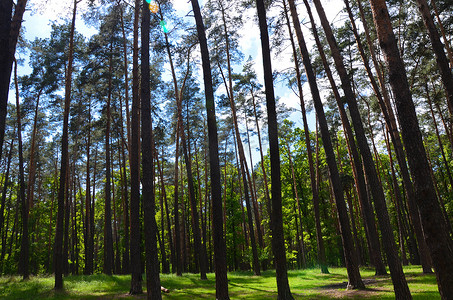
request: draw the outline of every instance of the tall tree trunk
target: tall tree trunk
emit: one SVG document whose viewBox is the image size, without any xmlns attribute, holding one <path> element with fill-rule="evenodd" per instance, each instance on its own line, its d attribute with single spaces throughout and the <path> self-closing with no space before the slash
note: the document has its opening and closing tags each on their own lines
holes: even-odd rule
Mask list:
<svg viewBox="0 0 453 300">
<path fill-rule="evenodd" d="M 396 106 L 401 125 L 403 141 L 406 149 L 409 165 L 414 183 L 416 199 L 422 222 L 426 242 L 430 251 L 437 278 L 440 294 L 445 300 L 453 294 L 453 247 L 451 238 L 446 227 L 446 223 L 437 199 L 424 146 L 414 106 L 407 79 L 404 63 L 400 55 L 394 34 L 385 0 L 370 0 L 375 25 L 378 36 L 379 43 L 384 53 L 384 57 L 389 70 L 390 83 L 395 97 Z"/>
<path fill-rule="evenodd" d="M 420 221 L 420 217 L 417 210 L 414 198 L 413 184 L 410 177 L 406 162 L 406 156 L 402 144 L 401 139 L 387 88 L 378 62 L 375 55 L 374 46 L 370 36 L 368 26 L 366 22 L 364 12 L 360 1 L 358 1 L 359 10 L 364 28 L 365 34 L 370 51 L 371 57 L 374 65 L 381 89 L 380 91 L 375 80 L 370 67 L 357 30 L 355 24 L 353 15 L 349 7 L 349 2 L 345 1 L 355 38 L 371 84 L 376 95 L 380 107 L 387 125 L 390 131 L 390 134 L 400 168 L 404 184 L 407 197 L 407 202 L 409 209 L 409 214 L 412 221 L 416 237 L 419 245 L 419 249 L 422 267 L 424 273 L 431 273 L 431 263 L 427 247 L 425 243 Z"/>
<path fill-rule="evenodd" d="M 140 130 L 140 120 L 139 116 L 140 104 L 139 85 L 140 85 L 138 53 L 139 49 L 138 42 L 138 34 L 141 0 L 135 0 L 134 17 L 133 42 L 133 82 L 132 91 L 131 128 L 130 168 L 131 178 L 130 223 L 130 253 L 131 275 L 131 280 L 130 295 L 139 294 L 143 293 L 142 288 L 142 267 L 140 245 L 140 170 L 139 164 L 140 158 L 139 148 Z"/>
<path fill-rule="evenodd" d="M 273 78 L 271 62 L 271 56 L 265 6 L 263 0 L 256 0 L 258 18 L 260 31 L 263 60 L 265 89 L 266 93 L 266 103 L 268 115 L 268 125 L 270 156 L 271 160 L 272 208 L 271 222 L 272 226 L 272 248 L 274 256 L 274 261 L 276 269 L 276 276 L 278 295 L 278 299 L 284 300 L 289 299 L 293 299 L 290 289 L 288 279 L 286 261 L 286 252 L 283 231 L 282 201 L 281 190 L 280 159 L 278 137 L 278 129 L 275 98 L 273 84 Z"/>
<path fill-rule="evenodd" d="M 122 268 L 123 274 L 130 274 L 130 238 L 129 231 L 130 215 L 129 204 L 128 185 L 126 166 L 124 134 L 124 125 L 122 109 L 122 104 L 120 104 L 121 108 L 120 110 L 121 114 L 121 148 L 123 163 L 122 167 L 123 169 L 123 195 L 124 203 L 123 208 L 124 244 L 124 248 L 122 264 Z M 127 144 L 129 163 L 129 167 L 131 160 L 131 129 L 129 107 L 129 72 L 127 52 L 127 39 L 124 26 L 123 7 L 120 5 L 121 28 L 122 32 L 123 44 L 124 68 L 125 94 L 126 125 L 127 135 Z"/>
<path fill-rule="evenodd" d="M 295 43 L 291 28 L 290 23 L 286 1 L 283 1 L 286 21 L 288 25 L 288 29 L 292 48 L 295 65 L 296 76 L 303 122 L 305 142 L 306 146 L 309 165 L 310 181 L 312 192 L 313 206 L 315 218 L 316 234 L 317 241 L 318 261 L 321 269 L 321 273 L 325 274 L 329 274 L 325 253 L 324 242 L 322 236 L 321 225 L 319 211 L 319 192 L 316 183 L 313 160 L 313 152 L 311 147 L 310 132 L 307 119 L 301 79 L 299 61 L 297 58 L 297 52 Z"/>
<path fill-rule="evenodd" d="M 162 299 L 159 273 L 160 263 L 159 265 L 157 246 L 157 225 L 155 217 L 154 171 L 153 158 L 154 151 L 153 146 L 153 138 L 151 112 L 150 85 L 149 39 L 150 29 L 150 12 L 147 8 L 147 1 L 143 0 L 142 21 L 141 39 L 142 43 L 141 50 L 141 120 L 142 130 L 141 134 L 142 144 L 142 168 L 143 176 L 142 180 L 143 192 L 143 202 L 144 220 L 145 242 L 146 272 L 147 299 L 157 300 Z"/>
<path fill-rule="evenodd" d="M 18 142 L 19 170 L 19 193 L 18 202 L 20 202 L 22 222 L 21 248 L 20 252 L 19 271 L 22 275 L 24 280 L 29 279 L 29 252 L 30 248 L 29 237 L 29 213 L 27 199 L 25 193 L 26 193 L 25 188 L 24 170 L 23 151 L 21 117 L 21 113 L 19 101 L 19 91 L 17 77 L 17 62 L 18 61 L 14 60 L 14 80 L 16 95 L 17 128 Z"/>
<path fill-rule="evenodd" d="M 109 56 L 109 62 L 108 96 L 106 107 L 106 119 L 105 142 L 105 171 L 106 175 L 105 190 L 104 224 L 104 261 L 103 272 L 108 275 L 112 275 L 114 266 L 114 258 L 112 224 L 112 203 L 111 191 L 112 193 L 111 184 L 111 166 L 110 143 L 111 105 L 112 83 L 112 73 L 113 69 L 112 64 L 112 55 Z M 110 51 L 113 51 L 113 44 L 111 44 Z"/>
<path fill-rule="evenodd" d="M 86 142 L 86 176 L 85 199 L 85 218 L 84 235 L 85 257 L 85 265 L 84 274 L 89 275 L 93 273 L 93 252 L 90 246 L 90 238 L 92 234 L 91 213 L 91 206 L 90 169 L 90 159 L 91 137 L 91 100 L 90 98 L 89 103 L 88 129 L 87 135 Z"/>
<path fill-rule="evenodd" d="M 228 86 L 226 86 L 228 91 L 230 107 L 232 111 L 233 123 L 235 131 L 241 165 L 241 172 L 243 173 L 244 179 L 244 190 L 246 201 L 248 200 L 255 204 L 255 200 L 251 178 L 246 159 L 243 145 L 239 130 L 237 118 L 236 107 L 234 100 L 234 96 L 232 78 L 232 74 L 229 37 L 225 15 L 225 9 L 220 1 L 222 15 L 222 19 L 225 38 L 228 78 Z M 254 205 L 255 222 L 259 245 L 262 247 L 264 246 L 260 225 L 259 213 L 256 205 Z M 256 276 L 260 274 L 259 264 L 254 268 Z M 251 239 L 254 232 L 253 225 L 250 228 Z M 253 242 L 252 247 L 257 247 Z M 252 250 L 252 252 L 257 252 L 257 249 Z M 248 223 L 253 224 L 253 220 Z"/>
<path fill-rule="evenodd" d="M 397 254 L 397 249 L 392 230 L 382 186 L 379 181 L 375 165 L 368 145 L 355 96 L 352 90 L 352 86 L 348 75 L 339 49 L 321 3 L 319 0 L 314 0 L 315 5 L 327 38 L 338 73 L 340 77 L 343 90 L 344 91 L 356 135 L 356 139 L 360 150 L 367 178 L 373 198 L 382 236 L 384 249 L 386 253 L 396 297 L 400 299 L 412 299 L 411 295 L 405 278 L 401 263 Z"/>
<path fill-rule="evenodd" d="M 58 196 L 57 197 L 58 201 L 57 220 L 56 227 L 54 264 L 55 268 L 55 290 L 63 290 L 63 267 L 64 263 L 63 258 L 63 241 L 64 217 L 65 195 L 67 183 L 66 179 L 66 175 L 68 172 L 69 159 L 68 154 L 68 144 L 69 114 L 71 96 L 72 74 L 74 43 L 74 37 L 76 13 L 77 4 L 77 0 L 74 0 L 74 4 L 70 34 L 68 63 L 65 81 L 64 113 L 63 116 L 63 127 L 61 143 L 62 146 L 61 151 L 61 161 Z"/>
<path fill-rule="evenodd" d="M 442 36 L 444 41 L 444 44 L 446 48 L 450 63 L 450 66 L 453 66 L 453 52 L 451 48 L 450 49 L 450 44 L 447 38 L 443 24 L 440 19 L 439 13 L 435 1 L 431 1 L 431 4 L 435 13 L 438 24 L 441 31 Z"/>
<path fill-rule="evenodd" d="M 209 52 L 200 8 L 197 0 L 191 0 L 192 5 L 197 27 L 198 39 L 200 43 L 205 90 L 207 117 L 209 144 L 210 171 L 211 183 L 211 192 L 213 228 L 215 270 L 216 278 L 216 298 L 222 300 L 229 299 L 228 292 L 227 266 L 226 263 L 226 247 L 225 240 L 223 236 L 223 222 L 221 190 L 221 184 L 219 160 L 218 147 L 217 126 L 215 112 L 214 95 L 211 71 L 210 66 Z"/>
<path fill-rule="evenodd" d="M 120 106 L 121 138 L 121 145 L 120 149 L 121 153 L 120 159 L 121 163 L 120 169 L 121 175 L 121 194 L 122 198 L 123 220 L 123 247 L 124 247 L 122 255 L 122 274 L 130 274 L 130 247 L 129 224 L 129 201 L 128 184 L 126 164 L 125 144 L 126 142 L 124 136 L 124 126 L 122 106 L 122 102 L 120 97 Z"/>
<path fill-rule="evenodd" d="M 347 287 L 351 289 L 360 288 L 365 288 L 360 275 L 356 258 L 356 253 L 353 240 L 342 189 L 338 170 L 325 115 L 315 77 L 309 57 L 308 50 L 306 46 L 300 25 L 295 5 L 293 0 L 289 0 L 290 8 L 293 21 L 295 27 L 301 53 L 311 91 L 320 128 L 328 166 L 338 214 L 341 236 L 349 282 Z"/>
<path fill-rule="evenodd" d="M 312 26 L 312 31 L 327 75 L 336 99 L 342 122 L 347 143 L 348 151 L 352 159 L 351 164 L 360 205 L 364 221 L 367 239 L 369 246 L 370 256 L 373 264 L 376 270 L 376 275 L 382 275 L 387 274 L 382 258 L 381 249 L 372 206 L 368 194 L 366 186 L 362 164 L 353 136 L 352 130 L 340 97 L 339 92 L 335 83 L 330 67 L 327 62 L 326 56 L 317 33 L 316 26 L 311 11 L 311 9 L 307 1 L 304 1 Z"/>
</svg>

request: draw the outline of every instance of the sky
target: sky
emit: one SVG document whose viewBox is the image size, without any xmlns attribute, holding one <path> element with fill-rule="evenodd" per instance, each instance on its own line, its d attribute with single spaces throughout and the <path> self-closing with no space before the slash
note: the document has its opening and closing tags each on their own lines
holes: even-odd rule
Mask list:
<svg viewBox="0 0 453 300">
<path fill-rule="evenodd" d="M 61 23 L 71 18 L 73 2 L 72 0 L 29 0 L 28 8 L 24 16 L 25 38 L 31 41 L 37 37 L 42 38 L 46 38 L 50 37 L 51 26 L 52 22 Z M 245 12 L 249 15 L 243 15 L 244 25 L 245 30 L 241 31 L 242 36 L 239 43 L 245 59 L 250 56 L 255 59 L 255 69 L 258 79 L 262 82 L 263 75 L 262 60 L 259 29 L 254 15 L 256 12 L 252 9 Z M 299 127 L 303 126 L 300 111 L 300 102 L 298 97 L 291 89 L 287 88 L 285 82 L 275 82 L 275 93 L 278 98 L 289 107 L 293 108 L 297 111 L 291 115 L 290 119 Z M 321 0 L 326 11 L 328 19 L 332 23 L 343 20 L 339 12 L 343 6 L 341 0 Z M 277 58 L 274 54 L 272 64 L 274 70 L 282 70 L 293 67 L 290 57 L 293 56 L 288 47 L 287 53 L 280 54 Z M 191 11 L 192 6 L 190 0 L 174 0 L 173 3 L 175 9 L 180 16 L 187 18 L 193 18 Z M 88 37 L 97 31 L 92 27 L 87 27 L 79 16 L 76 22 L 76 30 Z M 310 32 L 307 26 L 302 26 L 307 43 L 314 44 Z M 315 130 L 315 117 L 313 112 L 308 117 L 310 130 Z M 308 100 L 311 98 L 308 85 L 304 84 L 304 98 Z M 303 13 L 305 9 L 303 5 L 299 5 L 299 16 L 303 24 L 305 17 Z M 82 1 L 78 6 L 78 16 L 85 9 L 83 4 L 87 1 Z M 30 72 L 26 65 L 19 72 L 23 74 Z M 268 11 L 268 17 L 276 14 L 276 9 Z M 256 149 L 258 145 L 257 141 L 252 141 L 252 149 Z M 258 151 L 253 156 L 254 163 L 258 161 Z M 199 0 L 201 8 L 202 8 L 206 0 Z M 240 72 L 242 68 L 241 66 L 236 66 L 236 71 Z"/>
</svg>

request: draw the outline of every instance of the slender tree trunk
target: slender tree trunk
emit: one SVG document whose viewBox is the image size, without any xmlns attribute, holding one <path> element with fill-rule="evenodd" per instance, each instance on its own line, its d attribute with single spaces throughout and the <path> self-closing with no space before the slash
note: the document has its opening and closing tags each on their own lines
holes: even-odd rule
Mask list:
<svg viewBox="0 0 453 300">
<path fill-rule="evenodd" d="M 139 149 L 140 129 L 140 120 L 139 116 L 140 104 L 139 86 L 140 84 L 138 54 L 139 49 L 138 42 L 138 34 L 140 10 L 141 0 L 135 0 L 134 20 L 133 39 L 133 76 L 131 121 L 130 163 L 131 183 L 130 218 L 130 252 L 131 280 L 130 295 L 139 294 L 143 293 L 142 288 L 142 268 L 140 245 L 140 171 L 139 165 L 140 157 Z"/>
<path fill-rule="evenodd" d="M 103 272 L 108 275 L 112 275 L 114 267 L 114 258 L 112 224 L 112 218 L 111 175 L 111 166 L 110 143 L 111 105 L 112 83 L 112 58 L 110 54 L 109 61 L 108 95 L 106 107 L 106 119 L 105 142 L 105 170 L 106 176 L 105 191 L 104 226 L 104 261 Z M 113 48 L 113 44 L 110 45 L 110 52 Z"/>
<path fill-rule="evenodd" d="M 308 50 L 305 43 L 299 21 L 295 5 L 293 0 L 289 0 L 290 7 L 302 57 L 311 91 L 318 120 L 321 131 L 321 135 L 326 155 L 326 159 L 328 166 L 337 209 L 345 259 L 349 282 L 347 287 L 351 289 L 360 288 L 365 288 L 361 278 L 358 267 L 356 254 L 355 250 L 345 203 L 338 170 L 325 115 L 315 77 L 309 57 Z"/>
<path fill-rule="evenodd" d="M 18 61 L 14 60 L 14 80 L 16 95 L 17 128 L 18 141 L 19 171 L 19 193 L 18 202 L 20 202 L 22 222 L 22 226 L 21 245 L 19 265 L 19 270 L 22 275 L 24 280 L 29 279 L 29 252 L 30 248 L 29 241 L 29 224 L 29 213 L 27 199 L 25 193 L 26 193 L 25 188 L 24 170 L 23 151 L 21 116 L 19 100 L 19 91 L 17 77 L 17 62 Z"/>
<path fill-rule="evenodd" d="M 157 300 L 162 299 L 159 272 L 160 263 L 159 265 L 157 246 L 157 225 L 155 217 L 154 171 L 153 158 L 154 149 L 153 148 L 153 137 L 151 113 L 150 84 L 149 38 L 150 29 L 150 12 L 147 8 L 147 0 L 143 0 L 142 21 L 141 39 L 142 43 L 141 50 L 141 120 L 142 130 L 141 134 L 142 142 L 142 168 L 143 176 L 142 180 L 143 192 L 143 204 L 144 218 L 146 270 L 147 299 Z"/>
<path fill-rule="evenodd" d="M 265 89 L 266 91 L 266 101 L 268 116 L 268 122 L 269 142 L 271 162 L 272 206 L 272 214 L 271 218 L 272 230 L 272 248 L 274 256 L 274 261 L 276 269 L 276 276 L 278 295 L 278 299 L 293 299 L 290 289 L 288 279 L 286 261 L 286 252 L 283 231 L 282 203 L 281 190 L 280 159 L 278 137 L 278 129 L 275 98 L 273 84 L 273 79 L 267 22 L 265 5 L 263 0 L 256 0 L 259 23 L 263 60 Z"/>
<path fill-rule="evenodd" d="M 312 192 L 313 206 L 315 218 L 316 234 L 317 241 L 318 261 L 321 269 L 321 273 L 325 274 L 329 273 L 325 255 L 324 242 L 322 236 L 321 225 L 319 213 L 319 192 L 316 183 L 313 161 L 313 152 L 311 147 L 310 134 L 306 113 L 305 104 L 303 94 L 300 72 L 299 60 L 297 58 L 297 52 L 291 28 L 290 23 L 286 1 L 283 1 L 285 9 L 285 17 L 288 25 L 288 29 L 294 58 L 297 83 L 301 108 L 302 117 L 303 121 L 305 142 L 306 146 L 309 165 L 310 181 Z"/>
<path fill-rule="evenodd" d="M 88 275 L 93 273 L 93 253 L 90 248 L 90 244 L 89 243 L 92 232 L 91 215 L 91 204 L 90 171 L 90 159 L 91 137 L 91 98 L 89 104 L 88 129 L 86 143 L 86 151 L 87 149 L 86 158 L 86 177 L 85 200 L 85 218 L 84 235 L 85 257 L 85 265 L 84 274 Z"/>
<path fill-rule="evenodd" d="M 433 183 L 430 174 L 430 169 L 422 139 L 417 118 L 408 83 L 404 63 L 399 53 L 385 0 L 370 0 L 375 25 L 378 36 L 379 43 L 384 53 L 384 57 L 389 70 L 390 83 L 394 94 L 397 111 L 401 123 L 402 135 L 414 184 L 416 199 L 422 222 L 426 242 L 430 251 L 437 278 L 440 294 L 445 300 L 453 294 L 453 247 L 451 238 L 446 227 L 446 223 L 437 199 Z"/>
<path fill-rule="evenodd" d="M 358 47 L 360 53 L 369 77 L 372 86 L 378 99 L 378 102 L 387 125 L 390 131 L 390 135 L 394 146 L 396 155 L 400 168 L 408 201 L 407 202 L 415 233 L 419 246 L 421 262 L 424 273 L 431 273 L 431 261 L 424 238 L 419 216 L 414 198 L 413 186 L 406 163 L 406 156 L 404 151 L 390 99 L 381 70 L 374 51 L 374 45 L 371 39 L 362 6 L 361 1 L 357 1 L 364 28 L 365 34 L 370 51 L 371 57 L 374 65 L 381 89 L 381 93 L 373 76 L 358 33 L 355 24 L 353 16 L 349 8 L 349 2 L 345 1 L 351 23 Z"/>
<path fill-rule="evenodd" d="M 373 198 L 382 236 L 384 249 L 386 253 L 396 297 L 400 299 L 412 299 L 411 295 L 405 278 L 401 263 L 397 254 L 397 249 L 392 230 L 382 186 L 379 181 L 375 165 L 368 145 L 355 96 L 352 90 L 352 86 L 348 75 L 338 46 L 336 42 L 331 28 L 325 15 L 324 10 L 319 0 L 314 0 L 315 5 L 327 38 L 341 81 L 356 134 L 356 138 L 361 154 L 367 178 Z"/>
<path fill-rule="evenodd" d="M 65 81 L 65 89 L 63 123 L 63 127 L 61 143 L 62 146 L 61 151 L 61 162 L 59 183 L 57 219 L 56 227 L 54 264 L 55 268 L 55 290 L 63 290 L 63 267 L 64 263 L 63 258 L 63 239 L 64 219 L 65 193 L 67 184 L 66 177 L 69 162 L 68 153 L 68 140 L 69 118 L 69 114 L 71 95 L 72 73 L 74 40 L 75 22 L 76 16 L 77 0 L 74 0 L 74 4 L 70 34 L 69 49 L 68 63 Z"/>
<path fill-rule="evenodd" d="M 367 190 L 364 175 L 362 164 L 353 136 L 353 133 L 339 94 L 324 52 L 323 48 L 319 39 L 313 17 L 311 13 L 311 9 L 307 1 L 304 1 L 310 20 L 314 37 L 323 62 L 324 68 L 331 84 L 338 106 L 344 130 L 345 136 L 347 140 L 348 151 L 352 159 L 351 164 L 357 191 L 357 193 L 364 219 L 365 228 L 369 245 L 370 256 L 376 271 L 376 275 L 382 275 L 387 274 L 382 258 L 380 244 L 374 217 L 373 208 L 370 201 Z"/>
<path fill-rule="evenodd" d="M 211 192 L 214 248 L 215 271 L 216 277 L 216 298 L 220 300 L 229 299 L 228 292 L 227 265 L 226 264 L 226 247 L 225 240 L 223 236 L 223 220 L 222 207 L 220 169 L 219 162 L 218 145 L 217 128 L 215 112 L 214 95 L 208 47 L 202 18 L 200 8 L 197 0 L 191 0 L 194 14 L 197 26 L 198 38 L 201 50 L 206 102 L 207 117 L 209 144 L 210 170 L 211 184 Z"/>
</svg>

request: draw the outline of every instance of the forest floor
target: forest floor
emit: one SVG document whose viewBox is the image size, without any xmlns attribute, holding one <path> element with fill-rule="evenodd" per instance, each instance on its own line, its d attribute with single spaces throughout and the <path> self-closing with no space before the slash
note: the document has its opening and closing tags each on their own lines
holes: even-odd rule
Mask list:
<svg viewBox="0 0 453 300">
<path fill-rule="evenodd" d="M 0 299 L 146 299 L 145 295 L 134 296 L 128 295 L 130 276 L 124 275 L 116 275 L 110 276 L 99 274 L 90 276 L 78 275 L 64 277 L 64 284 L 65 288 L 63 292 L 57 292 L 53 291 L 54 278 L 50 276 L 34 276 L 24 282 L 19 276 L 8 276 L 0 277 Z M 361 275 L 366 286 L 366 290 L 346 290 L 347 277 L 345 268 L 333 268 L 329 268 L 330 274 L 321 274 L 319 269 L 291 270 L 288 274 L 291 291 L 295 299 L 395 299 L 390 276 L 374 276 L 374 270 L 369 268 L 361 268 Z M 228 272 L 230 299 L 277 299 L 275 271 L 266 271 L 260 276 L 255 276 L 249 272 Z M 201 281 L 198 274 L 184 274 L 180 277 L 173 275 L 161 274 L 161 284 L 170 291 L 163 294 L 163 299 L 215 299 L 215 281 L 214 274 L 210 273 L 207 280 Z M 421 266 L 408 266 L 404 269 L 413 299 L 440 299 L 435 276 L 422 274 Z M 144 290 L 147 284 L 144 282 Z"/>
</svg>

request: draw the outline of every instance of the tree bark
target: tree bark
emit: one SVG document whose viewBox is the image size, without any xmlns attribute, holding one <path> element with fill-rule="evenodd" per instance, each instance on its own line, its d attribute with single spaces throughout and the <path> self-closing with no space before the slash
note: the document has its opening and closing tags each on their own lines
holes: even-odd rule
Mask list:
<svg viewBox="0 0 453 300">
<path fill-rule="evenodd" d="M 315 77 L 309 57 L 308 50 L 301 29 L 295 5 L 293 0 L 289 0 L 290 8 L 293 21 L 295 27 L 301 53 L 311 91 L 320 128 L 328 166 L 338 215 L 345 260 L 349 280 L 348 285 L 348 289 L 360 289 L 364 287 L 358 268 L 356 253 L 353 240 L 342 189 L 338 170 L 325 115 Z"/>
<path fill-rule="evenodd" d="M 223 221 L 222 208 L 220 171 L 218 149 L 218 145 L 217 128 L 215 112 L 214 95 L 208 47 L 203 22 L 199 5 L 197 0 L 191 0 L 192 5 L 197 27 L 198 37 L 200 44 L 202 59 L 203 74 L 205 90 L 207 117 L 209 144 L 210 172 L 211 182 L 211 192 L 213 227 L 214 250 L 216 281 L 216 298 L 220 300 L 229 299 L 228 292 L 228 285 L 226 259 L 226 246 L 223 234 Z"/>
<path fill-rule="evenodd" d="M 343 88 L 354 127 L 356 138 L 361 154 L 367 178 L 373 198 L 382 236 L 384 249 L 386 253 L 396 297 L 400 299 L 412 299 L 411 295 L 405 278 L 401 263 L 397 254 L 397 249 L 392 230 L 382 186 L 379 181 L 375 165 L 368 145 L 355 96 L 352 90 L 352 85 L 348 75 L 338 46 L 336 42 L 331 28 L 325 15 L 324 10 L 319 0 L 314 0 L 315 5 L 327 38 L 332 54 L 341 82 Z"/>
<path fill-rule="evenodd" d="M 134 17 L 133 42 L 133 59 L 132 76 L 133 76 L 132 89 L 131 129 L 130 167 L 131 185 L 130 214 L 130 253 L 131 275 L 131 281 L 130 294 L 142 294 L 142 266 L 140 246 L 140 169 L 139 165 L 140 157 L 139 149 L 140 137 L 140 102 L 139 87 L 140 83 L 138 54 L 139 50 L 138 41 L 138 33 L 140 12 L 141 0 L 135 0 Z"/>
<path fill-rule="evenodd" d="M 63 126 L 61 144 L 61 163 L 60 170 L 59 187 L 57 199 L 58 203 L 57 217 L 54 256 L 55 260 L 54 264 L 55 268 L 55 290 L 63 290 L 63 267 L 64 263 L 63 256 L 63 239 L 64 219 L 65 195 L 67 188 L 67 182 L 66 178 L 68 171 L 69 162 L 68 151 L 68 147 L 69 113 L 71 97 L 71 93 L 73 61 L 74 41 L 75 22 L 76 18 L 77 0 L 74 0 L 74 4 L 70 34 L 68 63 L 65 81 L 64 111 L 63 118 Z"/>
<path fill-rule="evenodd" d="M 27 2 L 27 0 L 18 0 L 14 8 L 14 15 L 12 14 L 13 6 L 13 0 L 3 0 L 0 5 L 0 76 L 0 159 L 3 152 L 3 145 L 5 130 L 7 111 L 8 96 L 10 87 L 10 82 L 13 63 L 15 59 L 15 55 L 16 47 L 22 23 L 23 16 Z"/>
<path fill-rule="evenodd" d="M 20 202 L 22 222 L 21 248 L 20 253 L 19 266 L 19 270 L 23 277 L 23 281 L 29 278 L 29 252 L 30 248 L 29 235 L 29 213 L 27 199 L 25 193 L 26 193 L 25 188 L 24 170 L 23 151 L 21 116 L 19 100 L 19 91 L 17 77 L 17 62 L 18 61 L 14 60 L 14 80 L 16 95 L 16 102 L 17 124 L 18 145 L 19 167 L 19 193 L 18 202 Z"/>
<path fill-rule="evenodd" d="M 414 106 L 407 79 L 404 63 L 400 55 L 394 34 L 385 0 L 370 0 L 374 21 L 378 36 L 379 43 L 384 53 L 384 57 L 389 70 L 390 83 L 394 94 L 397 111 L 400 120 L 402 135 L 414 184 L 416 199 L 420 214 L 426 242 L 430 251 L 437 278 L 439 290 L 442 298 L 446 299 L 453 294 L 453 250 L 453 244 L 446 227 L 446 223 L 437 199 L 424 146 Z"/>
<path fill-rule="evenodd" d="M 141 133 L 142 145 L 142 168 L 143 176 L 142 180 L 145 242 L 146 272 L 147 299 L 159 300 L 162 299 L 159 272 L 160 264 L 158 259 L 157 240 L 157 225 L 155 217 L 154 169 L 153 160 L 153 155 L 154 151 L 153 144 L 153 136 L 151 112 L 150 85 L 149 37 L 150 31 L 150 12 L 147 8 L 147 1 L 143 0 L 141 39 L 142 43 L 141 50 L 141 121 L 142 129 Z"/>
<path fill-rule="evenodd" d="M 258 18 L 260 31 L 264 73 L 267 113 L 268 111 L 268 128 L 271 166 L 272 204 L 272 213 L 271 217 L 272 231 L 272 248 L 274 256 L 274 261 L 276 269 L 276 276 L 278 295 L 278 299 L 284 300 L 289 299 L 293 299 L 290 289 L 288 279 L 286 261 L 286 252 L 283 231 L 282 201 L 281 190 L 280 158 L 278 136 L 278 129 L 275 98 L 273 84 L 273 78 L 271 62 L 271 56 L 265 6 L 263 0 L 256 0 Z"/>
</svg>

